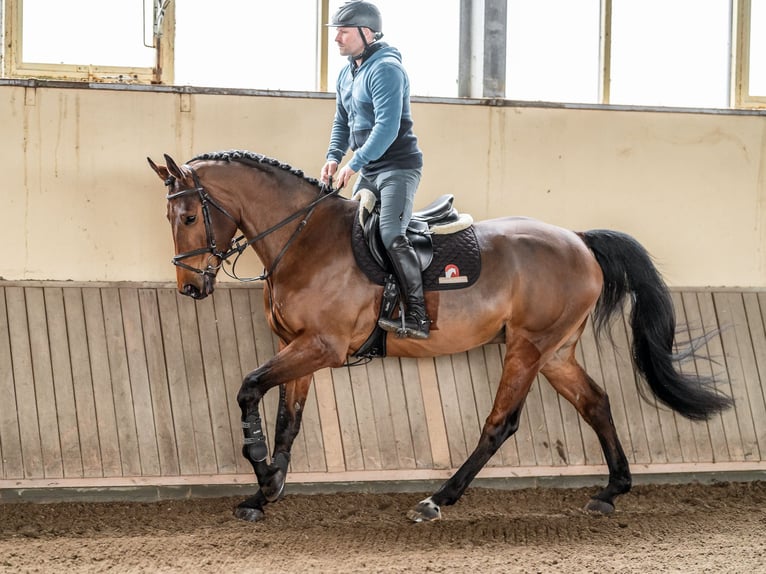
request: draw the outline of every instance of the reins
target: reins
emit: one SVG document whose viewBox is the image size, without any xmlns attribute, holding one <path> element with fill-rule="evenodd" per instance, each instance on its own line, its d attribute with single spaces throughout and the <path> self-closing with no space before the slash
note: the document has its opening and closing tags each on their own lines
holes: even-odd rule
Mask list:
<svg viewBox="0 0 766 574">
<path fill-rule="evenodd" d="M 230 277 L 242 282 L 266 280 L 272 274 L 286 252 L 306 225 L 316 206 L 326 199 L 338 194 L 341 188 L 320 184 L 320 195 L 310 203 L 271 227 L 244 242 L 245 236 L 241 235 L 231 240 L 230 246 L 226 251 L 218 250 L 212 226 L 209 206 L 212 206 L 239 227 L 239 222 L 205 190 L 194 168 L 187 166 L 191 173 L 195 186 L 165 195 L 168 201 L 196 192 L 201 203 L 206 234 L 207 246 L 175 255 L 171 261 L 174 265 L 198 274 L 214 276 L 220 268 Z M 260 276 L 248 278 L 242 278 L 236 275 L 236 264 L 245 249 L 300 217 L 306 214 L 272 262 L 270 269 L 265 269 Z M 206 253 L 210 254 L 207 265 L 204 269 L 192 267 L 182 260 Z M 171 187 L 177 181 L 173 175 L 165 180 L 165 186 Z M 224 262 L 231 264 L 231 272 L 223 267 Z M 215 257 L 219 260 L 217 266 L 210 263 Z M 227 261 L 235 255 L 233 262 Z"/>
</svg>

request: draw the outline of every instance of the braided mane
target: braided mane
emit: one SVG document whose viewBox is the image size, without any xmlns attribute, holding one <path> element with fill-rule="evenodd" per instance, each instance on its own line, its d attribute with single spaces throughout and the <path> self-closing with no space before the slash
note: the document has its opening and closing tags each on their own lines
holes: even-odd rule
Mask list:
<svg viewBox="0 0 766 574">
<path fill-rule="evenodd" d="M 264 165 L 281 169 L 301 178 L 311 184 L 318 187 L 322 187 L 321 183 L 318 179 L 311 177 L 305 175 L 303 171 L 281 162 L 275 159 L 259 154 L 243 150 L 230 150 L 205 153 L 195 156 L 189 161 L 203 160 L 207 160 L 233 162 L 243 163 L 255 167 L 259 167 Z"/>
</svg>

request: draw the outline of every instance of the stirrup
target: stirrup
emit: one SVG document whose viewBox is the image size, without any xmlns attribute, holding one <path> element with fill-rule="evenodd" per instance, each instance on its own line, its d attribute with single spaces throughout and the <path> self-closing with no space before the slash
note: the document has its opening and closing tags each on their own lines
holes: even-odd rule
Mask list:
<svg viewBox="0 0 766 574">
<path fill-rule="evenodd" d="M 406 337 L 417 339 L 427 339 L 430 335 L 430 322 L 427 316 L 424 320 L 416 319 L 412 321 L 417 327 L 411 327 L 406 325 L 406 320 L 405 323 L 404 329 Z"/>
<path fill-rule="evenodd" d="M 427 317 L 422 320 L 415 318 L 407 319 L 407 315 L 400 304 L 400 316 L 398 320 L 391 318 L 380 318 L 378 321 L 378 326 L 385 331 L 394 333 L 398 338 L 404 338 L 427 339 L 430 334 L 430 322 Z"/>
</svg>

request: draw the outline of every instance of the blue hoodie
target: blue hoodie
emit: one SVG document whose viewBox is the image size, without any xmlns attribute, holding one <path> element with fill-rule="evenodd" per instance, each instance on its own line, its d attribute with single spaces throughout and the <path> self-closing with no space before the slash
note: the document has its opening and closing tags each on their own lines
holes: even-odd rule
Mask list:
<svg viewBox="0 0 766 574">
<path fill-rule="evenodd" d="M 423 164 L 422 155 L 412 128 L 413 124 L 410 107 L 410 90 L 408 76 L 402 64 L 400 51 L 382 42 L 371 45 L 372 52 L 357 69 L 351 57 L 349 64 L 340 72 L 336 86 L 336 108 L 327 159 L 340 163 L 349 147 L 355 152 L 348 165 L 353 170 L 365 176 L 374 176 L 382 172 L 397 169 L 420 168 Z"/>
</svg>

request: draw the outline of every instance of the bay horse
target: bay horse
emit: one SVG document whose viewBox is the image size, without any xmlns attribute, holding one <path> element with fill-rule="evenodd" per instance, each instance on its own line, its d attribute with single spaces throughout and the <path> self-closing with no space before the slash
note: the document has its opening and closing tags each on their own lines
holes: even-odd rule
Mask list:
<svg viewBox="0 0 766 574">
<path fill-rule="evenodd" d="M 632 360 L 656 399 L 690 420 L 702 420 L 730 406 L 732 401 L 702 379 L 680 373 L 674 362 L 675 315 L 668 289 L 645 248 L 629 235 L 613 230 L 571 231 L 530 218 L 504 217 L 473 224 L 481 259 L 479 280 L 466 288 L 426 293 L 426 303 L 433 322 L 430 339 L 419 340 L 388 335 L 387 355 L 402 357 L 426 357 L 459 353 L 497 340 L 507 345 L 498 390 L 474 451 L 441 487 L 407 513 L 415 523 L 440 519 L 442 506 L 455 504 L 481 469 L 518 426 L 525 399 L 539 371 L 576 410 L 597 434 L 608 468 L 608 483 L 586 503 L 585 510 L 606 514 L 614 511 L 615 499 L 631 489 L 631 472 L 612 419 L 608 397 L 576 360 L 575 348 L 591 315 L 600 334 L 628 297 L 631 302 Z M 217 273 L 226 260 L 251 246 L 264 266 L 264 303 L 267 320 L 280 341 L 278 353 L 244 377 L 238 396 L 244 439 L 242 453 L 252 466 L 260 489 L 235 508 L 237 518 L 254 522 L 264 518 L 264 508 L 282 497 L 293 442 L 299 432 L 303 408 L 315 370 L 343 366 L 375 328 L 383 289 L 360 270 L 352 251 L 352 227 L 360 205 L 286 164 L 245 150 L 200 154 L 181 166 L 165 153 L 165 166 L 147 160 L 167 188 L 167 217 L 173 233 L 178 292 L 199 300 L 213 293 Z M 281 386 L 273 452 L 269 461 L 258 406 L 267 390 Z M 239 229 L 246 241 L 234 238 Z"/>
</svg>

